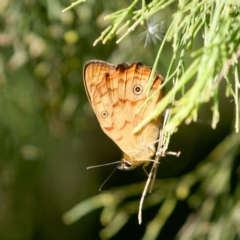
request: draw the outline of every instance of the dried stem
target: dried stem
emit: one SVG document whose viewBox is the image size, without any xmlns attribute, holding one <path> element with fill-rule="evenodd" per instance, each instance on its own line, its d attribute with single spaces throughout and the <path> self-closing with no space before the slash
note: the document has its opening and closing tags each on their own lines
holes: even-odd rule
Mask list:
<svg viewBox="0 0 240 240">
<path fill-rule="evenodd" d="M 162 126 L 160 127 L 159 136 L 158 146 L 155 158 L 155 160 L 151 169 L 150 173 L 148 174 L 148 178 L 145 185 L 141 198 L 139 205 L 138 218 L 139 224 L 143 223 L 142 222 L 142 209 L 144 200 L 147 193 L 151 193 L 156 176 L 157 172 L 157 170 L 161 157 L 165 156 L 166 146 L 164 146 L 164 136 L 165 138 L 164 132 L 164 128 L 167 122 L 170 115 L 170 110 L 165 112 L 164 120 Z M 171 103 L 172 105 L 172 101 L 171 99 Z"/>
</svg>

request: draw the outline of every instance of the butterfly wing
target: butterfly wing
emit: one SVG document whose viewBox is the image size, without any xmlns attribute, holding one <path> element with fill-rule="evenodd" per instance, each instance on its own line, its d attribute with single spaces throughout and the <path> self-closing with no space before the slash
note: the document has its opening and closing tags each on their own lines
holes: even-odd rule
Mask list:
<svg viewBox="0 0 240 240">
<path fill-rule="evenodd" d="M 151 144 L 155 141 L 158 135 L 158 119 L 153 120 L 145 127 L 142 130 L 135 134 L 132 133 L 134 128 L 147 116 L 154 110 L 157 102 L 162 98 L 163 92 L 156 92 L 163 81 L 163 78 L 157 74 L 154 79 L 151 89 L 150 94 L 156 93 L 142 109 L 138 111 L 147 98 L 146 86 L 148 82 L 151 72 L 151 68 L 149 68 L 140 63 L 136 63 L 131 65 L 127 63 L 123 63 L 116 66 L 103 61 L 89 61 L 84 68 L 84 83 L 89 100 L 104 132 L 120 147 L 123 152 L 132 157 L 141 155 L 142 149 Z"/>
<path fill-rule="evenodd" d="M 119 109 L 128 121 L 125 121 L 125 126 L 120 129 L 123 136 L 133 142 L 134 137 L 134 148 L 126 141 L 124 141 L 125 145 L 121 148 L 126 154 L 136 159 L 149 159 L 149 157 L 155 153 L 154 143 L 158 137 L 159 129 L 159 118 L 151 120 L 143 129 L 136 133 L 132 134 L 133 129 L 144 119 L 155 110 L 156 105 L 163 96 L 164 90 L 158 91 L 163 82 L 163 78 L 160 74 L 155 74 L 150 90 L 149 96 L 152 96 L 146 105 L 147 95 L 147 84 L 148 84 L 151 72 L 151 68 L 146 66 L 141 63 L 135 63 L 131 65 L 124 63 L 116 66 L 115 70 L 109 77 L 109 81 L 107 81 L 107 88 L 112 90 L 110 96 L 115 108 Z M 124 119 L 118 118 L 119 122 Z M 111 84 L 115 82 L 115 87 Z M 123 120 L 121 125 L 123 126 Z"/>
<path fill-rule="evenodd" d="M 141 63 L 136 63 L 126 67 L 119 64 L 117 68 L 121 69 L 119 76 L 125 75 L 124 87 L 120 88 L 126 93 L 124 95 L 122 92 L 122 98 L 124 99 L 122 107 L 123 111 L 127 114 L 133 130 L 138 124 L 155 110 L 156 105 L 160 100 L 164 94 L 163 90 L 158 91 L 163 81 L 162 75 L 155 74 L 153 81 L 151 85 L 149 97 L 149 101 L 146 103 L 148 97 L 147 92 L 147 84 L 148 84 L 151 72 L 151 68 L 146 66 Z M 158 136 L 159 130 L 159 117 L 149 122 L 143 129 L 136 133 L 134 135 L 137 140 L 137 144 L 138 148 L 133 151 L 125 152 L 126 153 L 136 160 L 149 159 L 155 152 L 154 142 L 155 142 Z M 126 132 L 127 136 L 130 134 Z"/>
<path fill-rule="evenodd" d="M 124 111 L 120 102 L 118 90 L 122 87 L 115 72 L 116 66 L 102 61 L 91 61 L 85 64 L 84 71 L 84 82 L 86 91 L 90 102 L 95 113 L 97 117 L 101 127 L 106 134 L 120 147 L 122 151 L 127 152 L 131 149 L 135 149 L 137 144 L 136 138 L 132 134 L 129 138 L 125 133 L 127 130 L 129 134 L 133 130 L 128 115 Z"/>
</svg>

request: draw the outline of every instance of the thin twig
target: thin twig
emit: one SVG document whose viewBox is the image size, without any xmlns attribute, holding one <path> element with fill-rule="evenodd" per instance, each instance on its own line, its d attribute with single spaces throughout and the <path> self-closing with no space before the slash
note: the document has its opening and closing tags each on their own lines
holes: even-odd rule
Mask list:
<svg viewBox="0 0 240 240">
<path fill-rule="evenodd" d="M 165 151 L 163 146 L 164 136 L 164 128 L 170 115 L 170 110 L 166 111 L 166 112 L 162 126 L 160 128 L 159 137 L 159 141 L 157 150 L 155 158 L 155 162 L 154 162 L 150 172 L 148 176 L 148 178 L 143 191 L 139 205 L 138 217 L 139 225 L 142 223 L 142 209 L 144 200 L 147 193 L 148 192 L 150 193 L 152 190 L 155 179 L 156 178 L 157 170 L 160 160 L 162 156 L 165 156 Z M 172 103 L 172 100 L 171 101 Z"/>
<path fill-rule="evenodd" d="M 85 2 L 85 0 L 79 0 L 73 3 L 68 7 L 63 10 L 62 9 L 62 13 L 63 13 L 71 9 L 77 5 L 83 2 Z"/>
<path fill-rule="evenodd" d="M 228 59 L 226 63 L 223 67 L 215 82 L 212 87 L 212 91 L 214 91 L 220 82 L 228 72 L 229 70 L 229 69 L 240 56 L 240 49 L 238 49 L 238 51 L 231 57 L 233 58 Z"/>
</svg>

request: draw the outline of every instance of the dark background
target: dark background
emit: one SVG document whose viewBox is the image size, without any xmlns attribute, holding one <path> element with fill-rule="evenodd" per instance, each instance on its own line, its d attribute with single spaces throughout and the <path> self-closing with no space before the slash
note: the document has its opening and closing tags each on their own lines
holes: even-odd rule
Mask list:
<svg viewBox="0 0 240 240">
<path fill-rule="evenodd" d="M 121 158 L 121 153 L 117 146 L 102 132 L 87 100 L 82 79 L 82 70 L 86 60 L 99 59 L 116 64 L 124 61 L 133 62 L 139 61 L 152 67 L 160 42 L 156 45 L 150 43 L 144 49 L 144 41 L 139 41 L 139 34 L 146 30 L 145 26 L 140 26 L 116 46 L 116 37 L 104 44 L 100 43 L 94 48 L 92 44 L 110 22 L 102 20 L 105 15 L 129 5 L 130 1 L 99 1 L 89 0 L 64 14 L 60 11 L 70 5 L 70 1 L 36 1 L 32 0 L 16 1 L 1 0 L 0 7 L 0 239 L 14 240 L 37 239 L 41 240 L 64 239 L 99 239 L 98 234 L 102 227 L 99 221 L 100 209 L 89 214 L 70 226 L 64 225 L 62 219 L 63 214 L 80 202 L 99 193 L 98 188 L 111 172 L 114 167 L 112 166 L 89 170 L 85 167 L 117 161 Z M 162 160 L 158 173 L 160 179 L 176 178 L 192 170 L 233 128 L 234 104 L 224 96 L 225 87 L 223 83 L 220 89 L 220 121 L 216 130 L 211 130 L 211 104 L 206 104 L 201 107 L 198 121 L 189 125 L 182 124 L 172 137 L 169 150 L 182 152 L 179 158 L 168 156 Z M 113 239 L 140 239 L 148 222 L 160 206 L 154 206 L 144 213 L 144 222 L 140 227 L 137 222 L 137 216 L 133 215 L 129 222 Z M 135 183 L 146 179 L 145 173 L 140 168 L 130 172 L 116 171 L 103 189 Z M 171 240 L 184 222 L 188 209 L 183 203 L 179 208 L 178 218 L 168 220 L 171 224 L 163 229 L 162 236 Z M 164 77 L 172 54 L 171 43 L 167 43 L 157 69 Z M 167 29 L 176 6 L 172 5 L 158 15 L 159 21 L 164 21 Z M 194 48 L 201 44 L 201 37 Z M 192 60 L 186 58 L 186 65 Z"/>
</svg>

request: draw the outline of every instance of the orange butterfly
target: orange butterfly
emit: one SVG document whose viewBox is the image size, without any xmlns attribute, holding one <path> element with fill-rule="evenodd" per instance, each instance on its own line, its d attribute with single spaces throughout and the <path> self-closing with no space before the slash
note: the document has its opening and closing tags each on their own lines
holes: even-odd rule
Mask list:
<svg viewBox="0 0 240 240">
<path fill-rule="evenodd" d="M 159 131 L 159 118 L 151 120 L 148 124 L 136 133 L 133 133 L 134 128 L 151 113 L 155 110 L 157 103 L 164 97 L 164 89 L 159 90 L 164 80 L 160 74 L 156 73 L 151 86 L 149 96 L 152 96 L 144 106 L 148 97 L 146 88 L 149 80 L 152 69 L 138 62 L 133 64 L 123 63 L 115 65 L 99 60 L 93 60 L 86 63 L 84 67 L 83 74 L 84 84 L 89 101 L 97 117 L 102 129 L 119 147 L 124 153 L 122 160 L 117 169 L 129 170 L 141 165 L 146 168 L 155 152 L 155 144 Z"/>
</svg>

